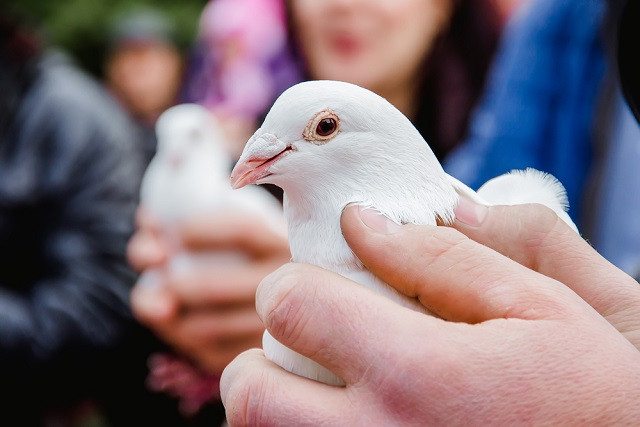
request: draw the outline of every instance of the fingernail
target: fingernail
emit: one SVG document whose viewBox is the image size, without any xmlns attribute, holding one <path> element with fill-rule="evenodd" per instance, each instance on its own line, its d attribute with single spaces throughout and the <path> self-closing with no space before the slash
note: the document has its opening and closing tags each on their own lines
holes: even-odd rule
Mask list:
<svg viewBox="0 0 640 427">
<path fill-rule="evenodd" d="M 379 233 L 389 235 L 399 232 L 402 228 L 402 226 L 396 223 L 380 212 L 372 208 L 358 206 L 358 210 L 361 220 L 366 226 Z"/>
<path fill-rule="evenodd" d="M 470 226 L 477 227 L 481 225 L 485 218 L 487 213 L 487 206 L 477 203 L 465 197 L 460 197 L 459 202 L 455 210 L 455 219 L 462 223 Z"/>
</svg>

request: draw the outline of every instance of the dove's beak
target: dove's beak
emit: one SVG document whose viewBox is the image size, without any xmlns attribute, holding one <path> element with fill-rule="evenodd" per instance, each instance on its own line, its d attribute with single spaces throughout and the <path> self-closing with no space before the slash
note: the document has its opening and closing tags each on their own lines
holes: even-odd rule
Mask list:
<svg viewBox="0 0 640 427">
<path fill-rule="evenodd" d="M 283 142 L 271 134 L 264 134 L 258 135 L 256 132 L 247 143 L 244 150 L 231 174 L 231 188 L 238 189 L 247 185 L 255 183 L 261 179 L 271 175 L 270 168 L 277 161 L 292 151 L 292 147 Z"/>
</svg>

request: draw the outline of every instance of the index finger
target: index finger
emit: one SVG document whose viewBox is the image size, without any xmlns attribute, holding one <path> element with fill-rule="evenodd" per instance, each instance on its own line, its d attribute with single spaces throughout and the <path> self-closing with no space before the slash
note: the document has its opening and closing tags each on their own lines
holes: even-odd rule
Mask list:
<svg viewBox="0 0 640 427">
<path fill-rule="evenodd" d="M 200 250 L 233 249 L 238 250 L 258 258 L 266 256 L 288 254 L 289 251 L 284 223 L 271 222 L 260 216 L 246 212 L 236 212 L 227 211 L 209 215 L 201 215 L 193 217 L 182 224 L 181 229 L 182 240 L 187 247 L 194 250 Z"/>
<path fill-rule="evenodd" d="M 208 265 L 197 265 L 190 269 L 169 273 L 166 277 L 166 286 L 172 293 L 178 297 L 183 305 L 191 307 L 215 307 L 219 309 L 226 307 L 230 308 L 248 305 L 254 306 L 256 288 L 261 280 L 279 266 L 273 263 L 257 263 L 252 264 L 242 263 L 230 263 L 224 266 Z"/>
</svg>

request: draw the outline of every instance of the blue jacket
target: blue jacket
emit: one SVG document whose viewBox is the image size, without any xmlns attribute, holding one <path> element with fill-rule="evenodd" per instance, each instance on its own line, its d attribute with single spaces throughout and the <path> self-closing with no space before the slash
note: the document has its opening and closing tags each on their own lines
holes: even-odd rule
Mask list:
<svg viewBox="0 0 640 427">
<path fill-rule="evenodd" d="M 490 75 L 486 92 L 472 119 L 467 140 L 444 161 L 445 170 L 476 189 L 489 179 L 511 170 L 532 167 L 552 174 L 560 180 L 567 190 L 570 206 L 569 214 L 580 225 L 579 211 L 586 178 L 592 162 L 592 132 L 598 97 L 606 71 L 604 45 L 601 35 L 603 19 L 606 11 L 606 2 L 601 0 L 533 0 L 516 14 L 506 28 Z"/>
</svg>

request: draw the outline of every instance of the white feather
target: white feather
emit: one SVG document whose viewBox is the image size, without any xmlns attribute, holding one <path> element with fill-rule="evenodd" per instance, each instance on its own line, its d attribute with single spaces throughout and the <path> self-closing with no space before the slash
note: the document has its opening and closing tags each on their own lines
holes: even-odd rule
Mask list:
<svg viewBox="0 0 640 427">
<path fill-rule="evenodd" d="M 569 204 L 564 187 L 553 175 L 530 168 L 523 170 L 515 170 L 492 179 L 488 181 L 478 189 L 477 194 L 487 201 L 490 205 L 513 205 L 533 203 L 543 204 L 551 209 L 577 232 L 577 228 L 567 213 Z"/>
<path fill-rule="evenodd" d="M 406 223 L 435 225 L 438 218 L 447 223 L 452 221 L 460 193 L 479 202 L 489 204 L 484 198 L 498 200 L 488 188 L 480 195 L 445 173 L 427 143 L 407 118 L 382 97 L 352 84 L 329 81 L 313 81 L 299 84 L 285 91 L 276 101 L 261 127 L 248 142 L 239 164 L 263 150 L 267 159 L 288 145 L 292 151 L 272 164 L 266 177 L 257 180 L 257 184 L 269 182 L 280 186 L 285 192 L 285 210 L 291 251 L 294 261 L 314 264 L 336 272 L 413 310 L 427 312 L 420 303 L 399 293 L 365 269 L 347 245 L 340 228 L 340 215 L 347 204 L 354 203 L 373 208 L 400 224 Z M 333 385 L 344 384 L 339 378 L 325 368 L 283 346 L 266 332 L 263 341 L 264 352 L 268 358 L 291 372 Z M 521 203 L 529 203 L 528 191 L 533 188 L 536 200 L 553 206 L 562 206 L 566 198 L 562 189 L 545 175 L 528 172 L 521 176 L 523 182 L 513 182 L 515 192 L 522 192 Z M 339 119 L 339 131 L 328 141 L 306 140 L 303 135 L 318 112 L 331 110 Z M 489 187 L 502 183 L 509 187 L 510 178 L 505 177 Z"/>
</svg>

